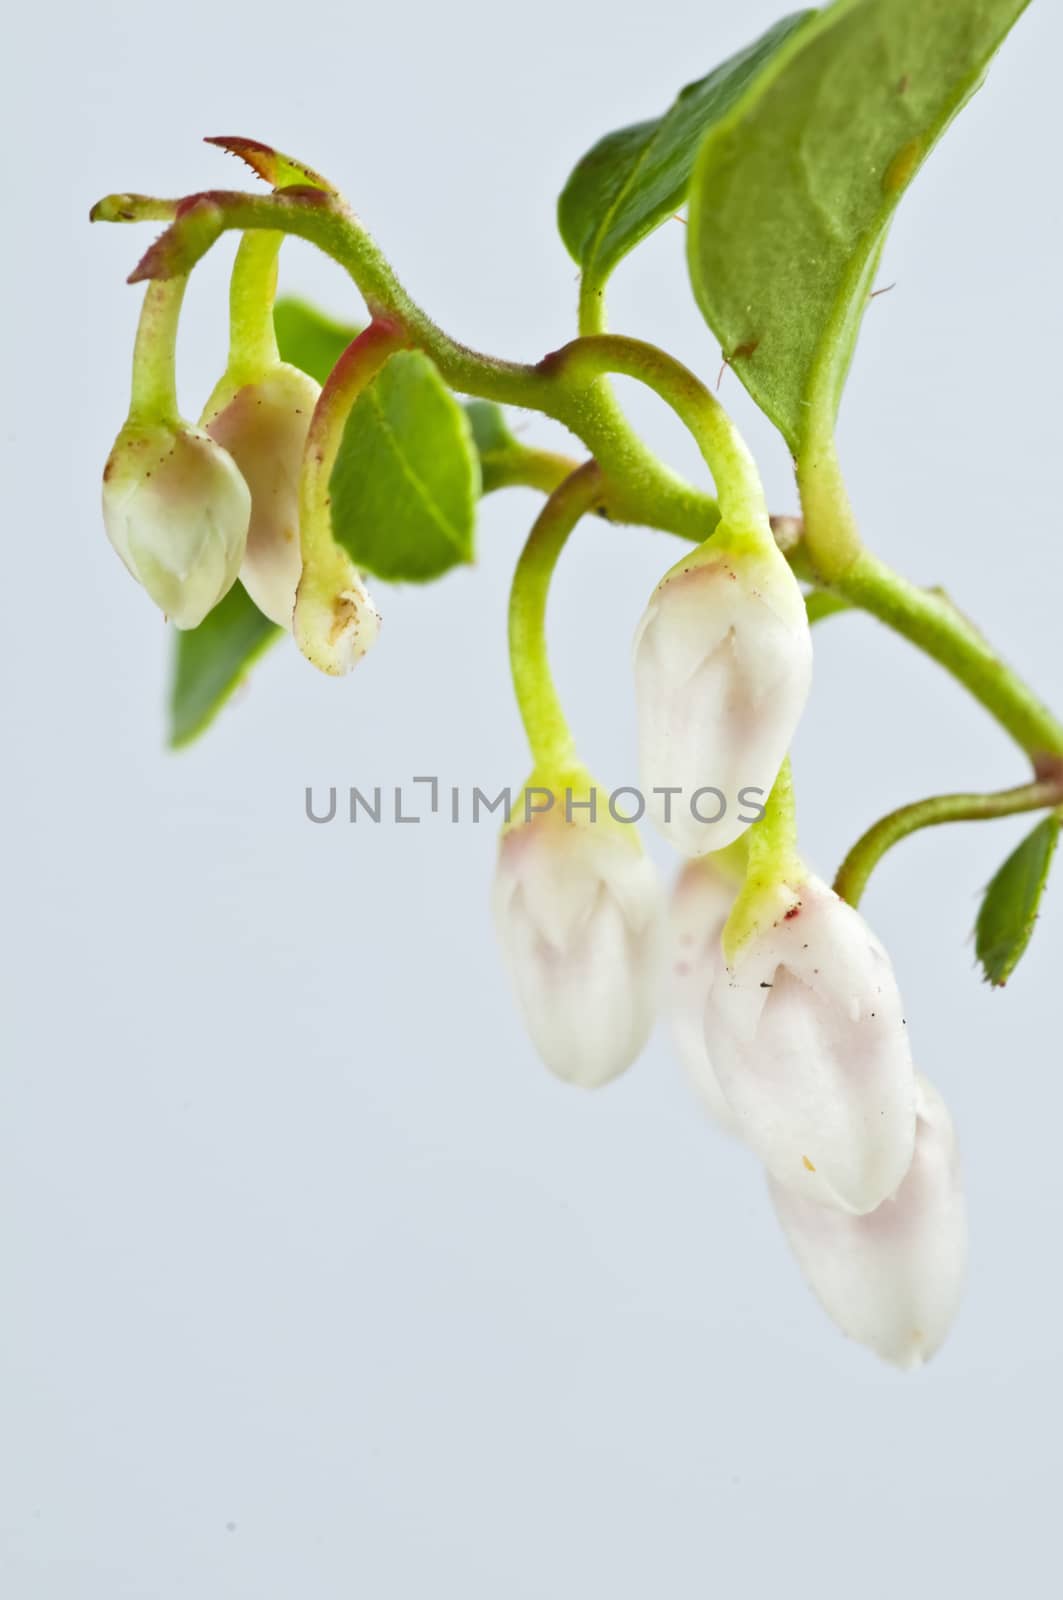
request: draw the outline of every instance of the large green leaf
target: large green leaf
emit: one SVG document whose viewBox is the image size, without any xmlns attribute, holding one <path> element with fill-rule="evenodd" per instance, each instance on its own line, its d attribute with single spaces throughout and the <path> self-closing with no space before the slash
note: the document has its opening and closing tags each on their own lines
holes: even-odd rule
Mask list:
<svg viewBox="0 0 1063 1600">
<path fill-rule="evenodd" d="M 590 284 L 601 286 L 623 255 L 676 211 L 685 196 L 699 144 L 706 131 L 732 108 L 784 42 L 816 14 L 810 10 L 783 19 L 756 41 L 700 80 L 686 86 L 664 116 L 605 135 L 576 165 L 558 201 L 558 223 L 562 238 Z"/>
<path fill-rule="evenodd" d="M 258 610 L 238 582 L 195 630 L 175 631 L 174 669 L 171 688 L 169 742 L 173 749 L 186 745 L 204 731 L 265 649 L 284 633 Z"/>
<path fill-rule="evenodd" d="M 330 484 L 333 533 L 358 566 L 385 580 L 428 581 L 473 558 L 476 503 L 481 489 L 479 462 L 469 418 L 442 380 L 430 359 L 418 351 L 401 351 L 392 356 L 352 407 Z"/>
<path fill-rule="evenodd" d="M 1043 820 L 1022 842 L 1003 864 L 987 888 L 976 923 L 976 951 L 987 981 L 996 986 L 1004 986 L 1030 942 L 1037 918 L 1039 906 L 1060 834 L 1061 820 L 1056 814 Z"/>
<path fill-rule="evenodd" d="M 795 455 L 811 433 L 831 427 L 889 221 L 907 186 L 944 129 L 980 82 L 990 59 L 1029 0 L 838 0 L 807 27 L 790 36 L 737 106 L 710 130 L 701 147 L 690 188 L 687 252 L 695 295 L 728 358 L 757 403 L 782 431 Z"/>
</svg>

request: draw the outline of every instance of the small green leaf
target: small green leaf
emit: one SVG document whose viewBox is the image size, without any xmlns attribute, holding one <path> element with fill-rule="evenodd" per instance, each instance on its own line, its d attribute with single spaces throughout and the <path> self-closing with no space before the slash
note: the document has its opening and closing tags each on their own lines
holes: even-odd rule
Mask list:
<svg viewBox="0 0 1063 1600">
<path fill-rule="evenodd" d="M 798 456 L 811 431 L 831 428 L 889 222 L 909 183 L 952 118 L 978 86 L 990 60 L 1029 0 L 837 0 L 808 26 L 790 36 L 740 102 L 710 130 L 701 147 L 690 188 L 688 258 L 695 295 L 727 358 L 754 398 Z"/>
<path fill-rule="evenodd" d="M 274 321 L 279 352 L 282 360 L 301 369 L 323 385 L 339 357 L 361 330 L 357 327 L 335 322 L 308 304 L 292 297 L 284 297 L 275 302 Z"/>
<path fill-rule="evenodd" d="M 1042 821 L 1022 842 L 1003 864 L 987 888 L 976 923 L 976 955 L 982 966 L 986 980 L 995 986 L 1004 986 L 1028 946 L 1038 915 L 1038 909 L 1060 833 L 1061 818 L 1053 814 Z"/>
<path fill-rule="evenodd" d="M 520 448 L 519 442 L 512 434 L 502 409 L 492 402 L 480 399 L 466 401 L 465 409 L 470 425 L 474 442 L 481 457 L 506 454 Z"/>
<path fill-rule="evenodd" d="M 700 80 L 685 87 L 669 110 L 661 117 L 604 136 L 577 164 L 564 188 L 558 204 L 558 224 L 565 245 L 582 269 L 587 281 L 601 287 L 622 256 L 675 212 L 685 196 L 699 145 L 706 131 L 732 108 L 784 42 L 816 14 L 810 10 L 784 18 L 759 39 Z"/>
<path fill-rule="evenodd" d="M 479 463 L 470 420 L 427 357 L 418 351 L 401 351 L 392 356 L 352 408 L 330 483 L 333 532 L 358 566 L 383 579 L 395 581 L 430 581 L 457 564 L 472 562 L 476 504 L 481 488 Z"/>
<path fill-rule="evenodd" d="M 175 658 L 170 700 L 169 746 L 176 749 L 193 741 L 208 726 L 266 648 L 284 632 L 260 613 L 238 582 L 196 629 L 175 632 Z"/>
</svg>

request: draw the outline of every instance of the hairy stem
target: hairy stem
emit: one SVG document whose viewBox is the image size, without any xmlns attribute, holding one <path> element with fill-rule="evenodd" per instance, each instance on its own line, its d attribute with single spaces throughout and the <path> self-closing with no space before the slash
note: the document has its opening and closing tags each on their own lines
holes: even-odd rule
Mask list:
<svg viewBox="0 0 1063 1600">
<path fill-rule="evenodd" d="M 893 811 L 874 824 L 852 847 L 838 871 L 834 884 L 835 891 L 854 907 L 859 904 L 871 875 L 880 860 L 897 843 L 922 829 L 952 822 L 986 820 L 1053 807 L 1063 803 L 1063 778 L 1054 778 L 990 794 L 959 793 L 936 796 L 910 803 Z"/>
<path fill-rule="evenodd" d="M 909 582 L 866 552 L 850 567 L 844 579 L 831 585 L 835 592 L 888 625 L 949 671 L 990 713 L 1038 768 L 1053 757 L 1063 755 L 1063 726 L 1026 683 L 1004 662 L 982 635 L 945 597 Z"/>
<path fill-rule="evenodd" d="M 540 411 L 563 423 L 584 442 L 600 464 L 621 520 L 653 524 L 702 540 L 719 519 L 715 499 L 685 483 L 664 467 L 633 431 L 619 407 L 603 396 L 600 384 L 565 384 L 546 362 L 536 366 L 504 361 L 475 352 L 446 335 L 405 291 L 388 262 L 360 222 L 339 197 L 313 187 L 291 187 L 270 195 L 254 195 L 236 191 L 208 191 L 179 202 L 127 195 L 109 196 L 92 209 L 92 220 L 132 221 L 175 208 L 176 219 L 139 263 L 130 282 L 187 274 L 225 231 L 276 230 L 308 240 L 343 266 L 361 291 L 373 318 L 387 318 L 404 326 L 410 344 L 429 354 L 446 382 L 456 391 Z"/>
<path fill-rule="evenodd" d="M 575 458 L 542 449 L 524 446 L 519 444 L 481 455 L 482 491 L 485 495 L 507 487 L 526 487 L 540 490 L 549 495 L 581 465 Z"/>
<path fill-rule="evenodd" d="M 768 524 L 768 512 L 754 460 L 720 402 L 687 367 L 654 345 L 623 336 L 603 334 L 579 338 L 543 360 L 539 369 L 558 374 L 564 383 L 591 383 L 608 372 L 633 377 L 653 389 L 677 414 L 694 438 L 714 478 L 722 515 L 732 524 L 743 527 Z"/>
</svg>

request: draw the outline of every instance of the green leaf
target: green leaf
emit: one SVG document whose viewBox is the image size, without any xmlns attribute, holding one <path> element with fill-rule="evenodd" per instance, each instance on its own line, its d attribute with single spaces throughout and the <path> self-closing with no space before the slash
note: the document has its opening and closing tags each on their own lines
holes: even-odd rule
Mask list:
<svg viewBox="0 0 1063 1600">
<path fill-rule="evenodd" d="M 988 63 L 1029 0 L 838 0 L 808 26 L 790 36 L 744 98 L 709 132 L 700 149 L 690 190 L 688 258 L 695 295 L 726 356 L 756 401 L 799 456 L 807 439 L 831 428 L 890 219 L 905 189 L 952 118 L 979 85 Z"/>
<path fill-rule="evenodd" d="M 507 454 L 522 447 L 511 431 L 501 408 L 492 402 L 480 399 L 466 401 L 465 408 L 475 445 L 481 457 Z"/>
<path fill-rule="evenodd" d="M 334 322 L 305 302 L 288 297 L 276 301 L 274 316 L 278 346 L 282 359 L 306 372 L 323 384 L 343 351 L 360 331 L 357 327 Z M 501 409 L 495 403 L 473 398 L 464 407 L 481 464 L 484 493 L 493 486 L 500 469 L 504 472 L 514 453 L 523 448 L 511 433 Z"/>
<path fill-rule="evenodd" d="M 358 566 L 383 579 L 395 581 L 430 581 L 457 564 L 472 562 L 476 504 L 481 488 L 479 463 L 471 422 L 424 353 L 402 350 L 392 356 L 353 406 L 330 483 L 333 532 Z"/>
<path fill-rule="evenodd" d="M 786 17 L 755 42 L 700 80 L 685 87 L 665 115 L 606 135 L 577 163 L 558 201 L 558 224 L 564 243 L 582 269 L 587 282 L 600 287 L 625 253 L 673 214 L 684 199 L 700 142 L 707 130 L 736 104 L 783 43 L 816 14 L 810 10 Z"/>
<path fill-rule="evenodd" d="M 335 322 L 310 305 L 295 298 L 285 297 L 277 301 L 274 308 L 274 322 L 279 351 L 282 360 L 301 369 L 323 385 L 339 357 L 361 330 L 357 327 Z"/>
<path fill-rule="evenodd" d="M 176 749 L 193 741 L 208 726 L 266 648 L 284 632 L 260 613 L 238 582 L 195 630 L 174 631 L 176 644 L 170 702 L 169 746 Z"/>
<path fill-rule="evenodd" d="M 976 953 L 987 981 L 997 987 L 1005 984 L 1027 948 L 1037 919 L 1039 906 L 1060 834 L 1061 818 L 1052 814 L 1041 822 L 1006 860 L 987 888 L 976 923 Z"/>
</svg>

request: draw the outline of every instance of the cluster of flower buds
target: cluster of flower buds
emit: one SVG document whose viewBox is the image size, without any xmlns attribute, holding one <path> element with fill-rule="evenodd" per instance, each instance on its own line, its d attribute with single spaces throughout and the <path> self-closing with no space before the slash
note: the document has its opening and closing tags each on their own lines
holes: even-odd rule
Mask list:
<svg viewBox="0 0 1063 1600">
<path fill-rule="evenodd" d="M 713 1118 L 743 1141 L 765 1166 L 776 1211 L 811 1287 L 840 1328 L 899 1366 L 915 1365 L 937 1349 L 955 1311 L 963 1274 L 966 1226 L 951 1124 L 939 1096 L 915 1074 L 898 987 L 887 955 L 858 912 L 802 866 L 791 835 L 783 847 L 768 847 L 770 818 L 752 824 L 737 805 L 712 825 L 680 805 L 652 811 L 664 835 L 690 858 L 673 895 L 667 1005 L 680 1055 Z M 774 791 L 810 687 L 811 651 L 804 599 L 788 564 L 759 528 L 744 538 L 725 528 L 662 579 L 636 633 L 634 657 L 644 787 L 667 800 L 693 792 Z M 496 915 L 503 948 L 529 1033 L 547 1065 L 560 1077 L 588 1088 L 605 1084 L 631 1065 L 649 1034 L 658 998 L 660 924 L 655 876 L 629 826 L 568 811 L 513 821 L 503 834 L 495 888 Z M 535 783 L 551 788 L 551 775 L 539 771 Z"/>
<path fill-rule="evenodd" d="M 672 925 L 670 1012 L 679 1053 L 696 1089 L 722 1127 L 741 1138 L 766 1166 L 774 1207 L 807 1281 L 840 1329 L 901 1368 L 919 1365 L 940 1347 L 959 1304 L 966 1258 L 966 1221 L 952 1121 L 940 1096 L 913 1067 L 897 984 L 887 954 L 859 914 L 814 876 L 772 885 L 761 892 L 758 923 L 729 953 L 727 932 L 735 893 L 734 877 L 709 858 L 689 864 L 676 889 Z"/>
<path fill-rule="evenodd" d="M 178 416 L 174 378 L 174 346 L 184 280 L 150 283 L 138 332 L 131 413 L 112 450 L 104 473 L 103 508 L 107 535 L 132 574 L 179 629 L 196 628 L 238 580 L 264 616 L 292 632 L 305 657 L 331 676 L 349 672 L 375 640 L 380 620 L 353 563 L 332 536 L 327 497 L 328 476 L 350 404 L 344 393 L 329 397 L 309 375 L 279 359 L 272 321 L 279 235 L 249 235 L 241 245 L 233 275 L 230 360 L 196 427 Z"/>
<path fill-rule="evenodd" d="M 722 518 L 714 534 L 661 578 L 638 625 L 633 648 L 643 805 L 666 839 L 689 859 L 672 901 L 669 1011 L 679 1052 L 710 1113 L 764 1163 L 777 1216 L 811 1287 L 841 1329 L 901 1366 L 919 1363 L 940 1345 L 958 1304 L 967 1230 L 952 1125 L 939 1095 L 916 1074 L 890 959 L 856 910 L 807 870 L 797 854 L 786 757 L 811 687 L 812 653 L 805 596 L 772 535 L 756 473 L 738 438 L 714 414 L 702 443 L 717 480 Z M 339 359 L 324 387 L 280 360 L 272 325 L 279 231 L 244 237 L 232 279 L 230 361 L 196 428 L 179 417 L 172 369 L 184 279 L 150 282 L 138 334 L 131 410 L 106 466 L 103 501 L 107 533 L 125 563 L 178 628 L 196 628 L 239 577 L 252 600 L 325 673 L 346 673 L 375 640 L 379 620 L 352 559 L 334 537 L 329 483 L 356 398 L 409 337 L 406 328 L 379 312 Z M 493 900 L 500 942 L 528 1031 L 547 1067 L 564 1082 L 595 1089 L 620 1076 L 643 1050 L 659 1008 L 668 948 L 659 882 L 635 832 L 613 809 L 596 813 L 594 785 L 576 757 L 545 666 L 544 611 L 549 572 L 569 529 L 602 490 L 601 467 L 588 461 L 551 497 L 559 523 L 534 529 L 514 585 L 510 643 L 536 769 L 501 837 Z M 328 188 L 315 173 L 249 141 L 225 141 L 272 182 Z M 546 808 L 528 804 L 533 791 L 553 797 Z"/>
</svg>

